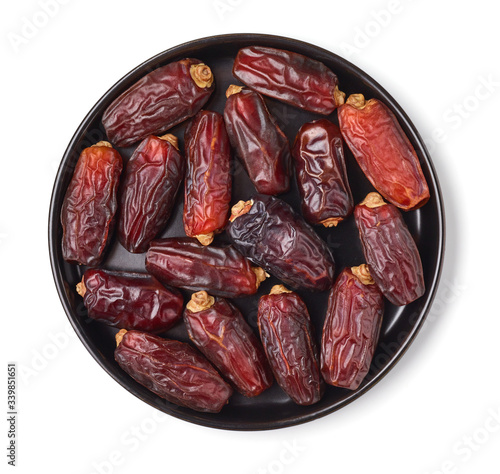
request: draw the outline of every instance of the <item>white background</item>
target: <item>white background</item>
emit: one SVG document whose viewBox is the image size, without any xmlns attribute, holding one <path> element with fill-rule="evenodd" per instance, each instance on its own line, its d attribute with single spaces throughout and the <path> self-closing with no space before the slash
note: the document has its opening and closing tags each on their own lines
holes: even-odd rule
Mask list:
<svg viewBox="0 0 500 474">
<path fill-rule="evenodd" d="M 18 467 L 6 466 L 7 425 L 3 413 L 0 434 L 1 472 L 68 474 L 159 472 L 249 473 L 362 472 L 421 474 L 425 473 L 500 473 L 500 316 L 498 306 L 498 218 L 500 73 L 498 16 L 493 10 L 495 2 L 476 0 L 463 9 L 464 2 L 419 0 L 340 1 L 200 0 L 190 2 L 73 0 L 29 0 L 3 2 L 0 16 L 2 40 L 0 178 L 0 235 L 2 332 L 0 346 L 2 352 L 0 410 L 6 414 L 6 361 L 16 361 L 24 374 L 18 378 Z M 382 84 L 407 112 L 427 143 L 441 183 L 446 207 L 447 247 L 441 286 L 426 325 L 404 357 L 382 382 L 354 403 L 329 416 L 302 426 L 268 432 L 229 432 L 200 427 L 159 413 L 127 392 L 103 371 L 73 333 L 57 296 L 48 260 L 47 227 L 49 200 L 58 163 L 79 123 L 104 92 L 127 72 L 155 54 L 183 42 L 212 34 L 251 32 L 277 34 L 310 42 L 346 57 Z"/>
</svg>

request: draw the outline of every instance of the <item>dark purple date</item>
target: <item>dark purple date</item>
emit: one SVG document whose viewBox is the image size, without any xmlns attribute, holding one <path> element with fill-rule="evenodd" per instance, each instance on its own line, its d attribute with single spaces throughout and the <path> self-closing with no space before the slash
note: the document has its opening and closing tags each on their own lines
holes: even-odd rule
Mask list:
<svg viewBox="0 0 500 474">
<path fill-rule="evenodd" d="M 257 195 L 248 202 L 241 201 L 232 208 L 232 215 L 227 230 L 230 237 L 236 247 L 241 253 L 273 275 L 294 288 L 304 288 L 321 291 L 328 289 L 333 284 L 334 270 L 334 261 L 331 253 L 326 244 L 302 218 L 285 202 L 277 198 L 270 196 Z"/>
</svg>

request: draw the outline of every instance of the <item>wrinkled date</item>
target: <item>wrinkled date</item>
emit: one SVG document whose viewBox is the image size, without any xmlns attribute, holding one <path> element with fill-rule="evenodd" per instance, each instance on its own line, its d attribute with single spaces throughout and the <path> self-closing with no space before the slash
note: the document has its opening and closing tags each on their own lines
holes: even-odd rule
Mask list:
<svg viewBox="0 0 500 474">
<path fill-rule="evenodd" d="M 63 233 L 62 240 L 62 254 L 64 259 L 69 262 L 91 266 L 96 266 L 102 261 L 106 249 L 112 235 L 117 207 L 117 192 L 119 180 L 123 165 L 121 155 L 107 142 L 100 142 L 90 147 L 84 149 L 79 158 L 72 178 L 65 195 L 61 211 L 61 221 Z"/>
<path fill-rule="evenodd" d="M 141 253 L 146 251 L 152 239 L 164 228 L 168 221 L 175 201 L 175 197 L 183 180 L 185 167 L 184 160 L 178 150 L 177 139 L 174 135 L 167 135 L 160 137 L 150 136 L 144 140 L 134 152 L 127 164 L 122 182 L 120 200 L 120 216 L 118 222 L 118 237 L 121 244 L 129 251 L 135 253 Z"/>
<path fill-rule="evenodd" d="M 186 343 L 161 338 L 147 333 L 136 331 L 128 331 L 121 329 L 116 336 L 117 346 L 114 353 L 115 359 L 122 369 L 138 382 L 157 395 L 172 403 L 190 408 L 196 411 L 218 413 L 228 401 L 232 393 L 232 389 L 221 377 L 208 361 L 197 351 Z"/>
<path fill-rule="evenodd" d="M 407 227 L 399 210 L 391 204 L 385 202 L 378 193 L 369 193 L 363 202 L 356 206 L 354 213 L 356 224 L 358 228 L 365 258 L 373 278 L 387 299 L 396 305 L 405 305 L 417 299 L 425 293 L 425 286 L 421 259 L 416 244 Z"/>
<path fill-rule="evenodd" d="M 292 151 L 296 167 L 298 188 L 302 199 L 302 212 L 306 220 L 313 224 L 321 224 L 327 227 L 335 226 L 352 212 L 354 205 L 352 195 L 348 181 L 341 134 L 339 128 L 331 122 L 325 119 L 320 119 L 303 125 L 297 134 Z"/>
<path fill-rule="evenodd" d="M 344 103 L 345 94 L 338 90 L 338 77 L 321 62 L 293 52 L 268 47 L 253 46 L 243 48 L 238 52 L 233 68 L 233 75 L 248 86 L 264 95 L 274 98 L 303 109 L 325 115 L 329 115 L 340 105 Z"/>
<path fill-rule="evenodd" d="M 194 116 L 206 103 L 214 89 L 212 72 L 209 67 L 197 59 L 187 58 L 161 67 L 146 75 L 118 97 L 105 111 L 102 120 L 107 135 L 111 142 L 120 147 L 128 146 L 151 135 L 158 135 L 190 117 Z"/>
<path fill-rule="evenodd" d="M 353 390 L 357 389 L 369 371 L 370 366 L 378 340 L 382 321 L 384 302 L 382 294 L 372 278 L 367 266 L 363 264 L 358 267 L 345 268 L 338 277 L 329 295 L 327 312 L 323 328 L 321 347 L 321 372 L 324 379 L 328 384 Z"/>
<path fill-rule="evenodd" d="M 227 230 L 230 237 L 236 247 L 241 253 L 273 275 L 294 288 L 304 288 L 321 291 L 328 289 L 333 284 L 334 268 L 333 258 L 326 244 L 302 218 L 285 202 L 277 198 L 270 196 L 257 195 L 248 202 L 241 201 L 232 208 L 232 215 Z"/>
<path fill-rule="evenodd" d="M 343 136 L 363 172 L 379 193 L 383 195 L 388 201 L 404 210 L 415 209 L 425 204 L 430 196 L 428 186 L 422 171 L 419 160 L 413 147 L 394 115 L 385 104 L 376 99 L 365 100 L 363 94 L 352 94 L 338 111 L 339 124 Z"/>
<path fill-rule="evenodd" d="M 323 393 L 323 385 L 320 373 L 318 351 L 313 336 L 313 331 L 307 307 L 297 294 L 289 291 L 282 285 L 276 285 L 271 290 L 270 294 L 260 297 L 258 312 L 258 322 L 261 339 L 276 380 L 283 390 L 292 398 L 295 403 L 302 405 L 310 405 L 319 401 Z"/>
<path fill-rule="evenodd" d="M 176 287 L 194 291 L 205 290 L 218 296 L 229 297 L 237 297 L 255 294 L 260 284 L 267 277 L 263 269 L 254 266 L 236 250 L 230 246 L 224 247 L 204 246 L 188 238 L 168 238 L 153 241 L 146 255 L 146 270 L 164 283 Z"/>
<path fill-rule="evenodd" d="M 155 278 L 148 274 L 119 272 L 115 272 L 99 269 L 90 269 L 85 272 L 81 282 L 77 286 L 77 291 L 82 297 L 89 316 L 94 319 L 119 328 L 140 330 L 156 333 L 168 330 L 181 318 L 183 307 L 183 298 L 179 291 L 172 288 L 166 288 Z"/>
<path fill-rule="evenodd" d="M 231 149 L 222 115 L 216 112 L 208 111 L 201 111 L 196 116 L 186 132 L 185 137 L 185 151 L 188 164 L 185 185 L 185 195 L 183 219 L 186 236 L 195 237 L 204 245 L 209 245 L 213 240 L 214 234 L 222 231 L 228 220 L 230 207 L 232 178 L 230 172 Z"/>
<path fill-rule="evenodd" d="M 184 318 L 190 339 L 207 358 L 220 372 L 224 377 L 233 383 L 237 390 L 245 396 L 252 397 L 257 396 L 272 385 L 273 377 L 260 342 L 240 312 L 229 302 L 221 298 L 214 298 L 204 291 L 193 294 L 184 311 Z"/>
<path fill-rule="evenodd" d="M 290 184 L 289 176 L 291 163 L 290 146 L 287 138 L 278 126 L 274 118 L 269 112 L 261 95 L 254 91 L 237 86 L 231 85 L 226 92 L 227 99 L 224 112 L 224 117 L 231 144 L 242 162 L 252 182 L 259 193 L 274 195 L 288 191 Z"/>
</svg>

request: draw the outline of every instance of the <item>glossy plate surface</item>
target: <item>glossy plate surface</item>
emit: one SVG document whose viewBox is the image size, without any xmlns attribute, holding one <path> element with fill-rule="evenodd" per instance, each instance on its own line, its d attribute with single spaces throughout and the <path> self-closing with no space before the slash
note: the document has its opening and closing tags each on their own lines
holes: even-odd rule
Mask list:
<svg viewBox="0 0 500 474">
<path fill-rule="evenodd" d="M 443 205 L 436 174 L 422 139 L 404 111 L 384 89 L 365 73 L 341 57 L 313 45 L 287 38 L 253 34 L 232 34 L 201 39 L 177 46 L 152 58 L 136 68 L 118 82 L 102 97 L 85 118 L 73 137 L 62 159 L 55 181 L 49 215 L 49 249 L 55 283 L 68 318 L 83 343 L 100 365 L 122 386 L 147 403 L 164 412 L 193 423 L 224 429 L 247 430 L 272 429 L 303 423 L 328 414 L 344 406 L 364 393 L 382 378 L 402 356 L 418 332 L 428 312 L 438 284 L 444 252 L 444 222 Z M 225 91 L 230 84 L 240 84 L 232 77 L 232 64 L 238 49 L 250 45 L 262 45 L 294 51 L 321 61 L 338 75 L 340 89 L 347 94 L 362 93 L 368 98 L 379 98 L 393 111 L 415 148 L 430 188 L 431 198 L 423 208 L 403 214 L 420 251 L 425 275 L 426 294 L 412 304 L 398 308 L 387 302 L 380 338 L 370 371 L 358 390 L 352 391 L 328 386 L 320 403 L 307 407 L 297 406 L 276 384 L 258 397 L 250 400 L 236 393 L 219 414 L 200 413 L 174 405 L 160 398 L 137 383 L 119 368 L 113 357 L 116 330 L 89 319 L 82 301 L 75 288 L 86 268 L 69 264 L 62 259 L 60 244 L 62 232 L 59 217 L 64 196 L 79 155 L 84 148 L 106 138 L 101 122 L 102 113 L 114 99 L 148 72 L 167 63 L 189 57 L 198 58 L 210 66 L 215 76 L 216 89 L 205 108 L 223 113 L 225 101 Z M 336 275 L 346 266 L 360 265 L 364 260 L 354 220 L 351 216 L 336 228 L 314 227 L 331 249 L 336 262 Z M 267 105 L 292 144 L 301 124 L 321 117 L 266 98 Z M 114 239 L 102 267 L 106 269 L 144 271 L 145 254 L 130 254 Z M 359 202 L 373 189 L 345 145 L 348 174 L 355 202 Z M 327 292 L 316 294 L 299 291 L 309 309 L 319 344 L 327 301 Z M 256 296 L 233 300 L 256 332 L 258 298 L 278 282 L 274 277 L 263 283 Z M 233 204 L 241 199 L 248 199 L 256 192 L 237 159 L 233 159 Z M 180 194 L 170 221 L 162 236 L 183 236 L 182 214 L 183 198 Z M 182 321 L 164 336 L 188 341 L 187 334 Z M 295 184 L 290 192 L 280 196 L 299 211 L 301 206 Z M 181 151 L 186 122 L 169 131 L 179 137 Z M 131 156 L 135 146 L 119 149 L 125 161 Z M 228 237 L 221 233 L 215 242 L 226 242 Z M 336 111 L 328 118 L 338 124 Z M 186 302 L 190 295 L 185 291 Z"/>
</svg>

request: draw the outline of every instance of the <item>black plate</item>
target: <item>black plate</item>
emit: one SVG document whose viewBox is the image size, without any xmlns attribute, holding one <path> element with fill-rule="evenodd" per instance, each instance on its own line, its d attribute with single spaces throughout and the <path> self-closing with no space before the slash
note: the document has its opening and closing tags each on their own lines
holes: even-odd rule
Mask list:
<svg viewBox="0 0 500 474">
<path fill-rule="evenodd" d="M 159 410 L 190 422 L 223 429 L 250 430 L 279 428 L 306 422 L 333 412 L 354 400 L 376 384 L 395 364 L 407 349 L 422 325 L 435 293 L 442 265 L 444 246 L 444 218 L 442 200 L 436 175 L 423 141 L 406 114 L 390 95 L 368 75 L 341 57 L 315 46 L 288 38 L 253 34 L 232 34 L 196 40 L 170 49 L 150 59 L 129 73 L 110 89 L 89 112 L 71 140 L 60 165 L 54 185 L 49 218 L 49 242 L 51 263 L 56 284 L 62 303 L 70 321 L 85 346 L 101 366 L 127 390 Z M 59 217 L 64 195 L 80 152 L 86 147 L 106 138 L 101 122 L 102 113 L 115 98 L 148 72 L 167 63 L 189 57 L 201 59 L 212 68 L 216 79 L 216 89 L 206 107 L 222 113 L 225 102 L 225 89 L 232 83 L 238 83 L 232 76 L 232 64 L 238 49 L 250 45 L 263 45 L 295 51 L 323 62 L 338 75 L 340 87 L 346 94 L 363 93 L 367 99 L 374 97 L 382 100 L 394 113 L 416 149 L 430 189 L 431 198 L 423 208 L 403 215 L 417 243 L 422 259 L 425 274 L 426 294 L 406 307 L 396 307 L 387 302 L 380 339 L 369 374 L 357 391 L 328 387 L 320 403 L 306 407 L 295 405 L 276 384 L 258 397 L 251 399 L 235 394 L 219 414 L 198 413 L 167 402 L 138 384 L 119 368 L 113 358 L 115 329 L 89 319 L 81 299 L 74 289 L 86 268 L 66 263 L 61 256 L 61 229 Z M 315 228 L 331 248 L 336 261 L 337 274 L 346 266 L 359 265 L 364 259 L 352 215 L 335 229 Z M 269 108 L 292 143 L 301 124 L 320 117 L 266 98 Z M 129 253 L 115 240 L 103 265 L 104 268 L 144 271 L 144 254 L 136 255 Z M 364 176 L 346 146 L 347 167 L 355 202 L 361 201 L 373 188 Z M 309 308 L 319 343 L 328 293 L 315 294 L 299 291 Z M 272 277 L 264 283 L 256 296 L 234 300 L 255 330 L 258 298 L 278 282 Z M 234 160 L 233 202 L 250 197 L 255 191 L 238 161 Z M 171 219 L 163 236 L 184 236 L 182 222 L 182 196 L 180 196 Z M 169 337 L 188 340 L 184 325 L 180 323 L 167 333 Z M 298 191 L 294 188 L 281 197 L 299 210 Z M 172 129 L 183 147 L 183 135 L 186 123 Z M 119 149 L 125 161 L 129 158 L 134 147 Z M 338 124 L 335 111 L 329 118 Z M 216 241 L 226 241 L 223 233 Z"/>
</svg>

